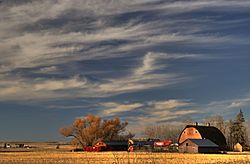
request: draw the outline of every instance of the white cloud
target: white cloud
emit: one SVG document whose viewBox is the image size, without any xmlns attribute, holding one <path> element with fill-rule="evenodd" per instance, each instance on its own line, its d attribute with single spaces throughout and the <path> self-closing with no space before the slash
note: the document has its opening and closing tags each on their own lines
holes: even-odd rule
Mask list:
<svg viewBox="0 0 250 164">
<path fill-rule="evenodd" d="M 41 90 L 43 91 L 50 90 L 48 91 L 53 90 L 51 91 L 56 90 L 64 90 L 78 88 L 78 89 L 84 87 L 86 84 L 86 82 L 82 81 L 80 81 L 76 79 L 72 78 L 74 79 L 64 80 L 51 80 L 35 84 L 34 87 L 35 90 L 37 91 Z"/>
<path fill-rule="evenodd" d="M 15 94 L 21 91 L 22 89 L 20 87 L 16 87 L 14 86 L 12 87 L 2 88 L 0 94 L 2 96 L 6 96 Z"/>
<path fill-rule="evenodd" d="M 72 97 L 72 93 L 68 93 L 69 90 L 80 89 L 81 89 L 87 86 L 87 82 L 83 80 L 81 80 L 77 77 L 74 77 L 70 79 L 64 80 L 47 80 L 35 79 L 31 81 L 28 79 L 16 77 L 15 78 L 11 78 L 3 80 L 0 80 L 0 88 L 1 92 L 0 93 L 1 101 L 11 100 L 20 101 L 26 100 L 41 101 L 55 99 L 61 99 L 70 98 L 71 95 Z M 61 93 L 56 92 L 61 89 Z M 76 97 L 78 96 L 80 95 L 76 95 Z"/>
<path fill-rule="evenodd" d="M 122 104 L 113 102 L 110 102 L 106 103 L 102 103 L 101 105 L 105 108 L 107 109 L 103 110 L 101 115 L 104 116 L 111 116 L 116 115 L 123 112 L 130 112 L 136 109 L 144 106 L 144 105 L 140 103 L 126 104 Z"/>
<path fill-rule="evenodd" d="M 142 66 L 135 70 L 134 74 L 136 75 L 134 76 L 140 76 L 144 75 L 148 73 L 151 73 L 149 72 L 155 69 L 153 68 L 155 65 L 155 59 L 157 58 L 157 54 L 156 54 L 149 53 L 145 55 L 143 61 Z"/>
<path fill-rule="evenodd" d="M 50 105 L 46 108 L 51 109 L 81 109 L 79 110 L 84 109 L 89 106 L 83 105 Z"/>
<path fill-rule="evenodd" d="M 130 74 L 122 78 L 110 79 L 110 83 L 105 83 L 100 85 L 99 88 L 101 92 L 108 93 L 112 92 L 115 93 L 122 93 L 138 91 L 142 90 L 155 88 L 158 87 L 166 86 L 178 83 L 179 81 L 183 81 L 185 79 L 184 77 L 180 77 L 176 74 L 166 73 L 157 73 L 156 71 L 166 67 L 166 64 L 162 64 L 156 63 L 160 60 L 165 58 L 168 59 L 175 58 L 173 59 L 178 58 L 178 55 L 174 56 L 169 56 L 168 54 L 160 53 L 148 52 L 142 59 L 137 68 L 133 69 L 132 69 Z"/>
<path fill-rule="evenodd" d="M 156 120 L 153 122 L 161 121 L 172 120 L 170 119 L 182 117 L 184 115 L 195 113 L 200 113 L 193 107 L 194 105 L 194 104 L 188 101 L 175 99 L 169 99 L 171 100 L 159 101 L 155 101 L 150 103 L 149 113 L 153 117 L 151 118 Z M 189 109 L 190 107 L 194 108 L 195 109 Z M 185 109 L 182 109 L 183 108 Z"/>
<path fill-rule="evenodd" d="M 59 69 L 55 66 L 48 66 L 50 67 L 45 67 L 41 68 L 38 72 L 43 73 L 51 73 L 59 71 L 57 70 Z"/>
<path fill-rule="evenodd" d="M 66 95 L 60 95 L 52 92 L 48 92 L 40 91 L 38 92 L 34 90 L 34 87 L 32 83 L 26 81 L 26 82 L 19 79 L 11 79 L 7 80 L 0 80 L 0 93 L 1 101 L 20 101 L 18 102 L 28 101 L 32 100 L 33 102 L 35 101 L 37 102 L 45 100 L 62 98 Z"/>
<path fill-rule="evenodd" d="M 190 102 L 181 101 L 173 99 L 169 99 L 171 100 L 161 101 L 153 102 L 153 105 L 156 110 L 162 110 L 167 109 L 165 110 L 181 107 L 191 105 Z"/>
</svg>

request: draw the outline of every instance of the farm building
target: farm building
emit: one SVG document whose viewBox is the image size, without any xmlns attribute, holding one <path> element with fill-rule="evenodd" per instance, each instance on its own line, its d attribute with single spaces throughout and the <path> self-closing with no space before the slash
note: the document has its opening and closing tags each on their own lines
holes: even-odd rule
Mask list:
<svg viewBox="0 0 250 164">
<path fill-rule="evenodd" d="M 217 128 L 212 126 L 201 126 L 197 124 L 195 125 L 187 125 L 181 133 L 178 140 L 178 144 L 180 145 L 188 139 L 208 139 L 217 145 L 218 145 L 220 150 L 225 150 L 226 148 L 226 141 L 225 137 L 221 131 Z"/>
<path fill-rule="evenodd" d="M 183 142 L 183 143 L 179 145 L 179 152 L 186 153 L 218 153 L 219 151 L 219 146 L 214 143 L 208 139 L 188 139 Z"/>
<path fill-rule="evenodd" d="M 243 150 L 243 148 L 241 144 L 240 143 L 236 143 L 238 144 L 235 144 L 233 150 L 236 152 L 242 152 Z"/>
</svg>

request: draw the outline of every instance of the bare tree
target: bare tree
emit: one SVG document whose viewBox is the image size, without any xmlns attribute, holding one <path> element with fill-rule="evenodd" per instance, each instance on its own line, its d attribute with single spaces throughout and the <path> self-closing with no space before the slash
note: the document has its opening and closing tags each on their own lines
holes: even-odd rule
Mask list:
<svg viewBox="0 0 250 164">
<path fill-rule="evenodd" d="M 217 128 L 225 135 L 226 131 L 226 123 L 223 118 L 223 117 L 219 115 L 216 115 L 208 117 L 203 120 L 203 123 L 208 124 Z"/>
<path fill-rule="evenodd" d="M 185 125 L 180 124 L 166 123 L 168 124 L 164 124 L 149 126 L 147 126 L 143 132 L 143 135 L 145 135 L 150 138 L 170 139 L 175 142 L 177 142 L 179 135 L 181 132 L 184 126 Z"/>
<path fill-rule="evenodd" d="M 192 117 L 188 116 L 183 116 L 185 117 L 182 117 L 181 121 L 183 122 L 181 123 L 188 124 L 194 124 L 195 122 Z"/>
<path fill-rule="evenodd" d="M 110 141 L 111 140 L 124 138 L 133 136 L 131 135 L 133 134 L 127 134 L 127 136 L 121 135 L 121 133 L 125 131 L 125 129 L 128 124 L 128 122 L 121 122 L 119 118 L 115 118 L 110 120 L 103 120 L 99 117 L 90 114 L 85 117 L 75 119 L 75 120 L 71 126 L 61 128 L 59 131 L 63 136 L 68 137 L 73 137 L 72 142 L 75 145 L 81 145 L 82 147 L 87 146 L 92 146 L 97 142 L 100 140 Z"/>
<path fill-rule="evenodd" d="M 247 143 L 250 147 L 250 120 L 247 120 L 245 125 L 246 127 L 246 134 L 247 136 L 246 137 Z"/>
</svg>

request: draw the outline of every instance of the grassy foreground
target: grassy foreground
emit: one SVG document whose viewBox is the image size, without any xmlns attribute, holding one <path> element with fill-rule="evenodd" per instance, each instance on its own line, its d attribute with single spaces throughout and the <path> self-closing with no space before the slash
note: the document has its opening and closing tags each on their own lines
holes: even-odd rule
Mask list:
<svg viewBox="0 0 250 164">
<path fill-rule="evenodd" d="M 85 164 L 128 164 L 126 163 L 135 164 L 167 164 L 165 163 L 172 164 L 189 164 L 202 163 L 200 164 L 209 163 L 234 163 L 241 164 L 241 163 L 245 164 L 250 163 L 250 155 L 248 154 L 202 154 L 190 154 L 168 153 L 159 153 L 137 152 L 128 153 L 126 152 L 73 152 L 46 151 L 42 152 L 0 152 L 0 163 L 3 164 L 11 163 L 18 164 L 22 163 L 47 164 L 52 164 L 57 163 L 64 164 L 73 164 L 78 163 Z"/>
</svg>

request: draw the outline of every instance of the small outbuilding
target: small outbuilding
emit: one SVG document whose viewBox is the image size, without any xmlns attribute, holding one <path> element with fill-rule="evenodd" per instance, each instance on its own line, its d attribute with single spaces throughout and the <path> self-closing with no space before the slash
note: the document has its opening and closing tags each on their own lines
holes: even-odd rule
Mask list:
<svg viewBox="0 0 250 164">
<path fill-rule="evenodd" d="M 242 152 L 243 150 L 243 148 L 241 144 L 239 143 L 237 143 L 234 145 L 234 149 L 232 149 L 236 152 Z"/>
<path fill-rule="evenodd" d="M 187 125 L 183 130 L 180 135 L 178 140 L 178 144 L 180 145 L 184 142 L 189 139 L 198 139 L 202 140 L 207 139 L 211 141 L 215 144 L 218 145 L 220 150 L 226 150 L 226 146 L 227 146 L 225 137 L 221 131 L 217 128 L 212 126 L 201 126 L 197 124 L 195 125 Z"/>
<path fill-rule="evenodd" d="M 183 143 L 179 145 L 179 152 L 184 153 L 218 153 L 219 151 L 219 146 L 211 141 L 212 140 L 206 139 L 187 139 L 187 140 L 183 142 Z"/>
</svg>

